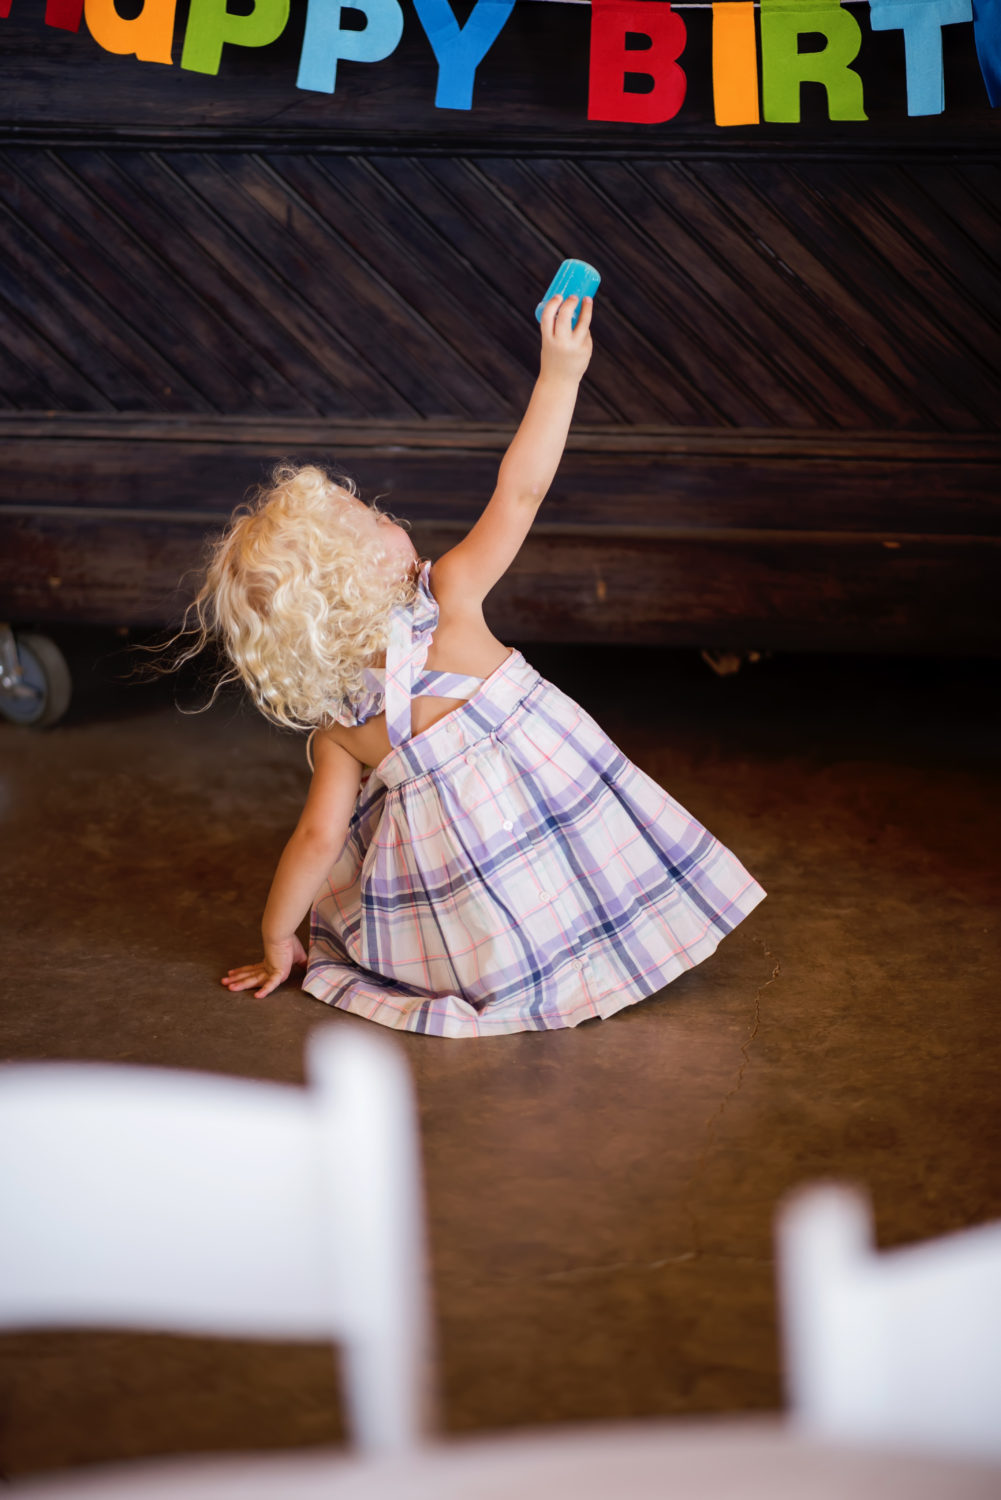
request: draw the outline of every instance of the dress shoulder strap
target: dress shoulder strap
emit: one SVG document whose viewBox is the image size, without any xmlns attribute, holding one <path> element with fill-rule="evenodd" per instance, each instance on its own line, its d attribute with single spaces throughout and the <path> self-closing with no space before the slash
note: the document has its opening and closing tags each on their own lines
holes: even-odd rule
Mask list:
<svg viewBox="0 0 1001 1500">
<path fill-rule="evenodd" d="M 423 669 L 439 617 L 439 607 L 430 589 L 429 575 L 432 564 L 428 559 L 422 563 L 417 580 L 417 590 L 413 600 L 394 609 L 390 618 L 385 669 L 369 673 L 371 692 L 364 706 L 368 710 L 353 717 L 338 717 L 337 722 L 359 723 L 384 706 L 388 738 L 395 748 L 411 736 L 411 698 L 425 693 L 430 696 L 458 698 L 472 696 L 486 680 L 481 677 Z M 315 770 L 310 747 L 315 728 L 307 739 L 307 759 L 311 770 Z"/>
<path fill-rule="evenodd" d="M 486 678 L 479 676 L 453 673 L 435 669 L 426 669 L 412 684 L 412 696 L 423 696 L 465 698 L 472 696 L 482 685 Z"/>
<path fill-rule="evenodd" d="M 395 747 L 411 737 L 411 698 L 414 683 L 424 665 L 439 616 L 438 604 L 430 590 L 429 577 L 432 562 L 424 561 L 419 572 L 415 597 L 409 604 L 397 606 L 392 613 L 386 651 L 385 684 L 385 707 L 387 732 L 391 745 Z"/>
</svg>

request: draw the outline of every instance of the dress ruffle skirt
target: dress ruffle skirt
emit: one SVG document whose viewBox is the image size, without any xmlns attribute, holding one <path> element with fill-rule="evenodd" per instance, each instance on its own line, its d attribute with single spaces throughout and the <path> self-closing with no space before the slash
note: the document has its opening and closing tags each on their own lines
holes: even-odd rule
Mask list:
<svg viewBox="0 0 1001 1500">
<path fill-rule="evenodd" d="M 305 991 L 327 1003 L 394 1028 L 446 1037 L 474 1037 L 576 1026 L 644 999 L 705 959 L 767 894 L 733 854 L 621 751 L 582 708 L 513 651 L 471 698 L 421 734 L 395 746 L 362 783 L 346 843 L 312 906 Z"/>
</svg>

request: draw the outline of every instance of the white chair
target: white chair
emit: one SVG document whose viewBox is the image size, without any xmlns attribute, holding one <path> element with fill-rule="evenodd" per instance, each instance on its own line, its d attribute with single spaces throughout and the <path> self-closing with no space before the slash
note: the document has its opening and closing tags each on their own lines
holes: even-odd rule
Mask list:
<svg viewBox="0 0 1001 1500">
<path fill-rule="evenodd" d="M 850 1187 L 831 1184 L 801 1189 L 781 1204 L 777 1215 L 778 1281 L 786 1387 L 792 1423 L 818 1438 L 1001 1461 L 1001 1220 L 914 1245 L 877 1252 L 874 1247 L 871 1211 L 865 1196 Z"/>
<path fill-rule="evenodd" d="M 109 1327 L 282 1339 L 335 1339 L 341 1346 L 347 1427 L 360 1455 L 407 1453 L 432 1426 L 428 1388 L 429 1326 L 418 1136 L 408 1068 L 395 1042 L 331 1023 L 314 1032 L 307 1043 L 308 1088 L 147 1067 L 63 1062 L 0 1065 L 0 1328 Z"/>
</svg>

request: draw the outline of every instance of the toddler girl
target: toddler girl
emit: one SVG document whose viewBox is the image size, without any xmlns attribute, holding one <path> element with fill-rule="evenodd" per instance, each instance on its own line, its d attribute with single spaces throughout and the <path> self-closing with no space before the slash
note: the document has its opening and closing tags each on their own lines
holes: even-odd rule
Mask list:
<svg viewBox="0 0 1001 1500">
<path fill-rule="evenodd" d="M 210 630 L 220 633 L 233 670 L 249 687 L 260 710 L 280 725 L 310 729 L 312 783 L 299 822 L 278 863 L 262 922 L 263 958 L 230 970 L 221 983 L 265 997 L 305 962 L 303 989 L 320 1000 L 391 1027 L 449 1037 L 473 1037 L 575 1026 L 651 995 L 704 959 L 767 894 L 730 851 L 618 749 L 584 710 L 490 632 L 482 602 L 515 559 L 555 474 L 592 348 L 590 297 L 573 329 L 574 298 L 552 297 L 543 311 L 540 373 L 524 419 L 500 466 L 496 491 L 466 538 L 434 562 L 418 557 L 406 530 L 315 466 L 278 466 L 271 486 L 218 542 L 197 606 L 203 644 Z M 296 932 L 309 912 L 308 953 Z"/>
</svg>

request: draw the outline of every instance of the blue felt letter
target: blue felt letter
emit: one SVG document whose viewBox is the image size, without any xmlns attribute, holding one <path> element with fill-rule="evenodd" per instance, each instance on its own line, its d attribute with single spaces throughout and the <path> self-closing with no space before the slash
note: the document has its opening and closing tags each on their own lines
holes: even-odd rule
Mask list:
<svg viewBox="0 0 1001 1500">
<path fill-rule="evenodd" d="M 1001 105 L 1001 0 L 973 0 L 974 33 L 979 62 L 991 106 Z"/>
<path fill-rule="evenodd" d="M 362 10 L 368 22 L 364 30 L 343 30 L 341 24 L 342 0 L 309 0 L 297 82 L 298 88 L 330 93 L 335 92 L 337 63 L 340 59 L 370 63 L 382 60 L 395 50 L 402 36 L 404 21 L 399 0 L 351 0 L 350 8 Z"/>
<path fill-rule="evenodd" d="M 478 0 L 460 32 L 448 0 L 415 0 L 416 9 L 439 65 L 439 78 L 434 102 L 436 108 L 471 109 L 475 70 L 504 27 L 516 0 Z"/>
<path fill-rule="evenodd" d="M 908 116 L 936 114 L 944 111 L 943 57 L 941 29 L 942 25 L 972 21 L 972 0 L 870 0 L 870 24 L 873 31 L 903 29 L 904 35 Z"/>
</svg>

